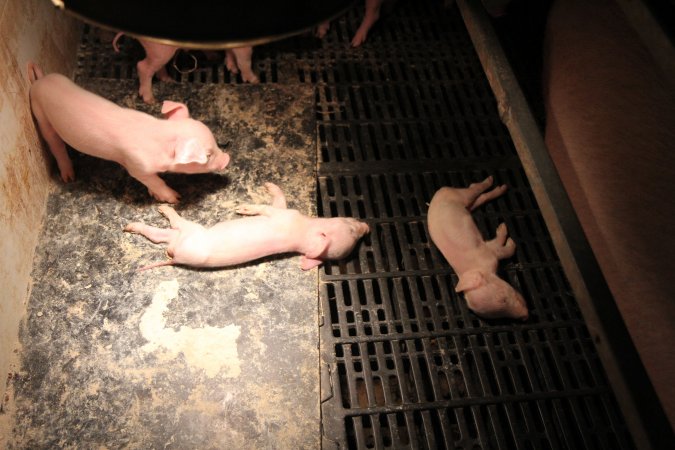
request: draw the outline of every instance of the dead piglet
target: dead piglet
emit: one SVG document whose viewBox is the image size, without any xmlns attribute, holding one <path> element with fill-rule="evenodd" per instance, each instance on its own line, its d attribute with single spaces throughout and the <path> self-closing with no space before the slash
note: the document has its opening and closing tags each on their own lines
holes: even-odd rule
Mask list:
<svg viewBox="0 0 675 450">
<path fill-rule="evenodd" d="M 30 83 L 30 104 L 41 134 L 47 143 L 57 162 L 63 182 L 73 181 L 75 177 L 73 166 L 66 149 L 66 144 L 85 154 L 119 163 L 135 178 L 145 185 L 152 196 L 159 201 L 176 203 L 180 196 L 157 175 L 163 172 L 172 172 L 192 174 L 224 170 L 230 157 L 219 148 L 211 132 L 203 123 L 190 118 L 187 106 L 181 103 L 167 101 L 163 103 L 162 112 L 169 120 L 159 119 L 139 111 L 121 107 L 78 86 L 65 76 L 54 73 L 45 76 L 36 64 L 28 63 L 28 76 Z"/>
<path fill-rule="evenodd" d="M 161 43 L 146 39 L 138 39 L 146 54 L 145 58 L 137 63 L 137 70 L 139 78 L 139 94 L 143 99 L 143 101 L 150 104 L 156 102 L 152 90 L 152 80 L 155 75 L 162 81 L 173 81 L 166 69 L 166 64 L 168 64 L 179 49 L 178 47 Z M 253 83 L 258 83 L 259 79 L 253 72 L 251 66 L 253 47 L 249 46 L 226 50 L 226 65 L 229 71 L 236 75 L 241 72 L 243 81 Z M 113 46 L 116 52 L 120 52 L 117 43 L 123 33 L 118 33 L 113 40 Z"/>
<path fill-rule="evenodd" d="M 459 281 L 455 288 L 456 292 L 464 292 L 468 307 L 481 317 L 490 318 L 500 318 L 505 317 L 526 320 L 529 314 L 524 299 L 513 287 L 497 276 L 498 259 L 509 258 L 514 254 L 516 246 L 513 240 L 509 237 L 505 223 L 500 224 L 496 231 L 496 237 L 489 241 L 484 241 L 470 213 L 474 209 L 486 202 L 503 194 L 506 189 L 505 184 L 485 192 L 492 184 L 492 176 L 481 182 L 472 184 L 468 188 L 460 189 L 445 187 L 438 190 L 433 197 L 428 210 L 428 228 L 432 240 L 458 275 Z"/>
<path fill-rule="evenodd" d="M 303 215 L 297 210 L 287 209 L 284 195 L 278 186 L 266 182 L 266 187 L 272 198 L 272 205 L 244 205 L 237 209 L 237 213 L 250 216 L 221 222 L 209 228 L 181 218 L 174 209 L 165 205 L 160 206 L 159 210 L 170 222 L 170 228 L 166 229 L 149 226 L 138 222 L 127 225 L 125 231 L 141 234 L 155 243 L 168 243 L 167 252 L 170 260 L 147 265 L 142 270 L 159 266 L 177 264 L 198 267 L 225 267 L 253 261 L 270 255 L 293 252 L 302 254 L 301 269 L 307 270 L 320 265 L 324 259 L 343 259 L 352 251 L 359 239 L 369 231 L 368 225 L 353 218 L 314 218 Z"/>
</svg>

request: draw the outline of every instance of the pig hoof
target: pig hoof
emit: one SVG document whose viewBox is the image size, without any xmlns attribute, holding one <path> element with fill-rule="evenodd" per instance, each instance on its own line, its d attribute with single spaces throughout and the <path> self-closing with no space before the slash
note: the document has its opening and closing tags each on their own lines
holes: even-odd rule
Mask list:
<svg viewBox="0 0 675 450">
<path fill-rule="evenodd" d="M 158 211 L 163 215 L 168 218 L 168 215 L 175 211 L 170 206 L 164 205 L 162 205 L 158 207 Z"/>
<path fill-rule="evenodd" d="M 125 226 L 123 230 L 124 231 L 126 232 L 137 233 L 137 228 L 139 224 L 137 223 L 130 223 Z"/>
<path fill-rule="evenodd" d="M 61 177 L 64 183 L 67 183 L 72 182 L 75 180 L 75 176 L 73 171 L 68 171 L 70 172 L 65 171 L 63 172 L 61 172 Z"/>
<path fill-rule="evenodd" d="M 155 103 L 155 99 L 153 94 L 151 93 L 153 92 L 148 93 L 142 90 L 139 90 L 138 93 L 139 95 L 143 100 L 146 104 L 153 104 Z"/>
<path fill-rule="evenodd" d="M 253 84 L 257 84 L 260 82 L 259 78 L 255 75 L 250 75 L 252 76 L 243 77 L 243 80 L 246 82 Z"/>
<path fill-rule="evenodd" d="M 316 37 L 320 39 L 324 38 L 328 31 L 330 25 L 327 23 L 321 23 L 317 28 L 315 33 Z"/>
<path fill-rule="evenodd" d="M 351 42 L 351 46 L 354 48 L 361 46 L 366 40 L 367 34 L 364 34 L 357 32 Z"/>
</svg>

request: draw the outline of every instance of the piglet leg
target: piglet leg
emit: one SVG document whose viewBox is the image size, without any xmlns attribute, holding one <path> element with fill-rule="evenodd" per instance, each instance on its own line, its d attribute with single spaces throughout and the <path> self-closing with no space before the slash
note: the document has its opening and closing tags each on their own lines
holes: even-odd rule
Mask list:
<svg viewBox="0 0 675 450">
<path fill-rule="evenodd" d="M 325 36 L 330 28 L 330 21 L 326 21 L 324 22 L 320 23 L 315 32 L 315 36 L 321 39 Z"/>
<path fill-rule="evenodd" d="M 252 204 L 242 205 L 236 209 L 236 213 L 243 215 L 264 215 L 269 216 L 273 214 L 274 209 L 287 209 L 286 200 L 284 195 L 280 188 L 276 185 L 268 182 L 264 185 L 272 197 L 272 201 L 271 205 L 260 205 Z"/>
<path fill-rule="evenodd" d="M 181 217 L 172 207 L 165 205 L 161 205 L 158 209 L 160 213 L 166 217 L 169 221 L 172 229 L 177 230 L 193 224 L 193 223 Z"/>
<path fill-rule="evenodd" d="M 179 231 L 171 228 L 161 228 L 150 226 L 139 222 L 135 222 L 127 225 L 124 229 L 124 231 L 142 235 L 154 243 L 164 243 L 168 242 L 176 236 Z"/>
<path fill-rule="evenodd" d="M 516 246 L 514 241 L 508 237 L 508 231 L 505 223 L 501 223 L 497 228 L 495 238 L 485 243 L 491 251 L 493 251 L 497 259 L 503 259 L 511 257 L 515 252 Z"/>
<path fill-rule="evenodd" d="M 481 182 L 472 184 L 467 188 L 460 191 L 464 201 L 463 202 L 466 207 L 471 211 L 480 206 L 484 203 L 500 196 L 505 192 L 507 188 L 506 185 L 501 185 L 496 187 L 488 192 L 484 192 L 492 185 L 493 179 L 491 175 Z"/>
<path fill-rule="evenodd" d="M 169 77 L 166 71 L 165 66 L 171 59 L 177 50 L 176 47 L 145 40 L 140 41 L 146 53 L 146 57 L 137 63 L 137 68 L 139 79 L 139 94 L 146 103 L 154 103 L 155 99 L 152 90 L 152 77 L 159 72 L 160 79 L 168 79 Z"/>
<path fill-rule="evenodd" d="M 170 203 L 177 203 L 180 198 L 180 195 L 166 184 L 163 179 L 156 174 L 139 174 L 129 170 L 130 175 L 135 178 L 146 186 L 150 195 L 158 201 Z"/>
<path fill-rule="evenodd" d="M 38 116 L 36 113 L 36 117 L 41 134 L 47 143 L 51 152 L 54 156 L 57 162 L 61 177 L 64 182 L 69 182 L 75 180 L 74 170 L 64 142 L 44 116 Z"/>
<path fill-rule="evenodd" d="M 352 47 L 359 47 L 366 39 L 369 31 L 379 18 L 383 0 L 366 0 L 364 19 L 357 30 L 351 42 Z"/>
<path fill-rule="evenodd" d="M 259 79 L 252 69 L 252 57 L 253 47 L 248 46 L 246 47 L 240 47 L 226 50 L 226 65 L 229 71 L 234 74 L 241 72 L 241 75 L 244 82 L 255 84 L 259 83 Z"/>
</svg>

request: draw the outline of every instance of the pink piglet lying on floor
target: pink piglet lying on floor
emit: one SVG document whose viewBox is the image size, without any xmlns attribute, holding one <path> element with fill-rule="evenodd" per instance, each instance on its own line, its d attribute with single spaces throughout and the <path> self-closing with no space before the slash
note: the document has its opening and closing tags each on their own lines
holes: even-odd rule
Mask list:
<svg viewBox="0 0 675 450">
<path fill-rule="evenodd" d="M 324 259 L 343 259 L 352 251 L 359 239 L 369 232 L 369 225 L 352 218 L 316 218 L 305 216 L 296 210 L 286 209 L 286 200 L 279 187 L 271 183 L 265 183 L 266 188 L 272 197 L 272 205 L 242 205 L 235 212 L 249 217 L 220 222 L 208 229 L 196 223 L 181 218 L 172 207 L 161 205 L 159 210 L 170 222 L 171 228 L 159 228 L 136 222 L 125 226 L 124 231 L 140 234 L 156 243 L 169 243 L 166 252 L 170 259 L 148 265 L 139 270 L 144 270 L 160 266 L 178 264 L 199 267 L 223 267 L 241 264 L 271 255 L 294 252 L 302 253 L 301 268 L 307 270 L 320 265 Z"/>
<path fill-rule="evenodd" d="M 45 76 L 37 65 L 28 63 L 28 76 L 30 83 L 30 104 L 41 134 L 47 143 L 57 162 L 62 179 L 65 183 L 74 180 L 74 170 L 66 148 L 66 143 L 82 153 L 119 163 L 135 178 L 146 186 L 150 194 L 157 200 L 175 204 L 180 196 L 157 175 L 162 172 L 173 172 L 191 174 L 224 170 L 229 162 L 230 157 L 219 148 L 212 133 L 203 123 L 190 118 L 187 106 L 181 103 L 165 101 L 161 110 L 168 120 L 156 118 L 148 114 L 119 106 L 78 86 L 65 76 L 54 73 Z"/>
<path fill-rule="evenodd" d="M 458 275 L 459 280 L 455 288 L 456 292 L 464 292 L 468 307 L 478 315 L 485 318 L 512 318 L 525 320 L 529 317 L 525 300 L 513 287 L 497 276 L 498 259 L 509 258 L 514 254 L 516 246 L 513 240 L 507 236 L 507 229 L 504 223 L 500 224 L 496 231 L 496 237 L 489 241 L 484 241 L 469 212 L 486 202 L 503 194 L 506 189 L 505 184 L 485 192 L 492 184 L 492 176 L 481 182 L 472 184 L 468 188 L 460 189 L 445 187 L 438 190 L 433 197 L 428 210 L 428 228 L 432 240 Z"/>
</svg>

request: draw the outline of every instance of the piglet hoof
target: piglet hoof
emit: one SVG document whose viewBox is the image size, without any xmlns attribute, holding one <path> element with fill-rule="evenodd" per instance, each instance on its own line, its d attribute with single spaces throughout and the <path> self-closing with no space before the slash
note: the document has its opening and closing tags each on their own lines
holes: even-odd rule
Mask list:
<svg viewBox="0 0 675 450">
<path fill-rule="evenodd" d="M 317 28 L 314 35 L 320 39 L 324 38 L 328 31 L 330 27 L 330 22 L 325 22 L 320 24 Z"/>
<path fill-rule="evenodd" d="M 123 230 L 124 232 L 128 232 L 132 233 L 139 234 L 138 227 L 142 225 L 141 223 L 135 222 L 136 223 L 131 223 L 126 225 Z"/>
<path fill-rule="evenodd" d="M 351 47 L 356 48 L 362 45 L 366 40 L 367 36 L 367 32 L 363 32 L 359 30 L 355 35 L 353 38 L 351 42 Z"/>
<path fill-rule="evenodd" d="M 64 183 L 71 182 L 75 180 L 75 175 L 72 163 L 68 157 L 66 157 L 61 161 L 57 160 L 57 164 L 60 174 L 60 176 Z"/>
<path fill-rule="evenodd" d="M 167 218 L 176 211 L 171 207 L 167 205 L 159 205 L 158 210 L 161 214 Z"/>
<path fill-rule="evenodd" d="M 61 177 L 64 183 L 68 183 L 73 181 L 75 180 L 75 176 L 74 171 L 71 167 L 69 170 L 62 170 L 60 171 Z"/>
<path fill-rule="evenodd" d="M 139 95 L 143 100 L 146 104 L 154 104 L 156 101 L 153 94 L 151 90 L 149 92 L 145 90 L 140 90 L 139 88 Z"/>
<path fill-rule="evenodd" d="M 259 78 L 253 73 L 248 74 L 250 75 L 244 75 L 242 72 L 242 77 L 243 81 L 252 84 L 259 84 L 260 82 Z"/>
<path fill-rule="evenodd" d="M 173 191 L 167 192 L 163 194 L 158 194 L 150 191 L 150 195 L 158 201 L 173 204 L 179 203 L 180 196 L 177 192 Z"/>
</svg>

